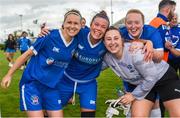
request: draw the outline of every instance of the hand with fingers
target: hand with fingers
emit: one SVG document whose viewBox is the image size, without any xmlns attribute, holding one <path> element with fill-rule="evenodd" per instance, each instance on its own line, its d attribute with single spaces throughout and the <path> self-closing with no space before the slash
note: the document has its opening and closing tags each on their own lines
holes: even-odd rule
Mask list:
<svg viewBox="0 0 180 118">
<path fill-rule="evenodd" d="M 43 29 L 42 27 L 40 34 L 38 34 L 38 37 L 44 37 L 49 34 L 49 30 L 51 30 L 45 27 Z"/>
<path fill-rule="evenodd" d="M 147 62 L 152 61 L 154 49 L 153 50 L 153 45 L 151 41 L 148 40 L 145 45 L 142 52 L 142 53 L 146 54 L 144 56 L 144 60 Z"/>
<path fill-rule="evenodd" d="M 117 110 L 123 110 L 123 114 L 126 115 L 127 115 L 130 110 L 130 104 L 124 105 L 126 104 L 121 103 L 121 97 L 118 99 L 111 99 L 106 101 L 105 103 L 110 105 L 109 106 L 107 110 L 106 109 L 106 114 L 107 116 L 111 116 L 112 117 L 114 115 L 119 115 L 119 111 Z"/>
<path fill-rule="evenodd" d="M 168 41 L 165 42 L 165 47 L 170 50 L 172 48 L 173 48 L 172 42 Z"/>
<path fill-rule="evenodd" d="M 1 83 L 1 87 L 4 88 L 8 88 L 10 85 L 12 77 L 8 75 L 7 75 L 2 79 Z"/>
</svg>

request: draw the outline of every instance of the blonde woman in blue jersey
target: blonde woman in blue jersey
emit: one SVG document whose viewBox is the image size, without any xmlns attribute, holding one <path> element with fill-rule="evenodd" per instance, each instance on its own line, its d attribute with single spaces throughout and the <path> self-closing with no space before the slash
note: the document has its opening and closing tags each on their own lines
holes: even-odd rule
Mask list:
<svg viewBox="0 0 180 118">
<path fill-rule="evenodd" d="M 62 104 L 59 92 L 57 88 L 57 84 L 63 76 L 64 69 L 66 68 L 70 61 L 74 53 L 74 52 L 78 45 L 78 34 L 81 28 L 81 15 L 79 11 L 75 10 L 69 10 L 64 16 L 64 20 L 63 25 L 61 29 L 52 30 L 49 35 L 37 39 L 35 43 L 31 46 L 29 50 L 24 53 L 23 55 L 18 58 L 13 66 L 3 78 L 1 84 L 2 87 L 5 88 L 9 87 L 13 75 L 18 68 L 26 61 L 30 58 L 29 64 L 28 64 L 26 69 L 25 69 L 20 82 L 20 108 L 22 111 L 26 111 L 28 117 L 44 117 L 43 110 L 47 111 L 49 117 L 63 117 Z"/>
<path fill-rule="evenodd" d="M 142 42 L 127 43 L 123 43 L 123 40 L 117 28 L 112 27 L 107 30 L 107 31 L 105 35 L 104 42 L 106 47 L 108 51 L 105 56 L 104 58 L 104 62 L 103 67 L 110 67 L 120 78 L 129 83 L 135 86 L 135 89 L 131 92 L 127 92 L 126 94 L 119 98 L 119 101 L 124 104 L 130 104 L 131 102 L 131 113 L 132 117 L 148 117 L 156 99 L 157 93 L 158 93 L 163 102 L 164 106 L 165 106 L 169 113 L 170 117 L 180 117 L 180 81 L 177 74 L 173 68 L 168 65 L 165 61 L 161 61 L 160 63 L 155 63 L 152 61 L 148 62 L 144 61 L 144 54 L 142 54 L 142 48 L 139 48 L 138 44 L 139 45 L 143 46 Z M 129 49 L 130 47 L 134 49 L 134 50 L 130 52 Z"/>
<path fill-rule="evenodd" d="M 96 79 L 99 75 L 100 74 L 103 57 L 106 53 L 106 49 L 103 43 L 103 38 L 106 31 L 109 26 L 109 19 L 105 11 L 101 11 L 94 16 L 91 22 L 89 30 L 88 28 L 82 28 L 81 31 L 82 31 L 80 35 L 79 36 L 79 42 L 77 50 L 76 49 L 74 57 L 71 61 L 66 69 L 65 68 L 64 76 L 58 84 L 61 96 L 62 101 L 62 105 L 65 106 L 68 102 L 71 97 L 73 97 L 72 99 L 73 104 L 75 104 L 75 96 L 76 92 L 79 96 L 80 100 L 81 113 L 81 117 L 95 117 L 96 104 L 97 90 L 97 86 Z M 46 36 L 47 29 L 44 29 L 41 33 L 41 35 L 45 34 Z"/>
</svg>

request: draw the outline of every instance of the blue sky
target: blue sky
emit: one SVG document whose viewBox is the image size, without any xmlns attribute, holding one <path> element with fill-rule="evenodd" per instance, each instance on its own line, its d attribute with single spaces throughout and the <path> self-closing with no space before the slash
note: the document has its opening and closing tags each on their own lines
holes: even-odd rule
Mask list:
<svg viewBox="0 0 180 118">
<path fill-rule="evenodd" d="M 81 13 L 86 19 L 87 21 L 87 25 L 89 25 L 91 19 L 95 13 L 103 9 L 108 13 L 109 18 L 111 18 L 111 0 L 89 0 L 91 1 L 83 0 L 0 0 L 0 41 L 5 38 L 8 36 L 6 35 L 16 30 L 21 29 L 20 15 L 22 15 L 22 25 L 23 30 L 25 30 L 29 29 L 35 33 L 35 35 L 37 35 L 39 31 L 39 25 L 44 22 L 46 22 L 49 27 L 52 28 L 58 28 L 60 27 L 63 20 L 63 14 L 69 9 L 73 8 L 78 9 Z M 152 18 L 156 16 L 158 10 L 157 8 L 160 0 L 112 0 L 113 22 L 114 23 L 124 17 L 126 13 L 129 9 L 134 8 L 140 9 L 144 13 L 146 22 L 148 23 Z M 176 0 L 177 4 L 177 9 L 176 11 L 180 12 L 180 8 L 178 8 L 180 5 L 180 0 Z M 37 20 L 35 19 L 39 20 L 37 24 L 33 24 L 33 20 Z"/>
</svg>

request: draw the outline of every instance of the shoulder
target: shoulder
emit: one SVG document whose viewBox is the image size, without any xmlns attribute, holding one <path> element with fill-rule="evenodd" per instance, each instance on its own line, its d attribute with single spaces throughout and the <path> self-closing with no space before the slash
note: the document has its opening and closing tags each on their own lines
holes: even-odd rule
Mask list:
<svg viewBox="0 0 180 118">
<path fill-rule="evenodd" d="M 155 17 L 150 23 L 150 25 L 156 28 L 158 28 L 160 25 L 165 24 L 167 23 L 161 18 L 157 17 Z"/>
<path fill-rule="evenodd" d="M 144 25 L 143 30 L 143 31 L 154 32 L 152 31 L 157 31 L 157 28 L 154 27 L 150 25 Z"/>
<path fill-rule="evenodd" d="M 120 33 L 127 33 L 127 29 L 124 25 L 124 27 L 120 27 L 119 29 Z"/>
<path fill-rule="evenodd" d="M 127 29 L 124 25 L 124 27 L 119 28 L 119 31 L 123 38 L 128 38 L 128 36 L 129 38 Z"/>
<path fill-rule="evenodd" d="M 52 29 L 51 31 L 50 29 L 50 34 L 51 36 L 55 36 L 59 35 L 60 31 L 59 29 Z"/>
<path fill-rule="evenodd" d="M 105 60 L 109 60 L 112 56 L 113 55 L 109 52 L 107 52 L 104 57 Z"/>
<path fill-rule="evenodd" d="M 149 25 L 144 25 L 143 29 L 143 33 L 145 37 L 150 37 L 154 35 L 156 35 L 156 33 L 159 33 L 158 29 L 153 27 Z"/>
</svg>

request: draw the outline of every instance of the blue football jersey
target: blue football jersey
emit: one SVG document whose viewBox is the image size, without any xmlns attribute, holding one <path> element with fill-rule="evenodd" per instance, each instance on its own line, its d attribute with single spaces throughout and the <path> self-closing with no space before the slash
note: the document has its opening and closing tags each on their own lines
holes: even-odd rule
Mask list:
<svg viewBox="0 0 180 118">
<path fill-rule="evenodd" d="M 143 29 L 140 36 L 139 35 L 139 39 L 151 40 L 153 44 L 153 47 L 157 50 L 163 50 L 163 44 L 161 36 L 156 28 L 153 27 L 149 25 L 145 25 L 144 24 Z M 128 32 L 126 27 L 123 27 L 119 29 L 120 32 L 122 36 L 125 40 L 130 40 L 134 39 Z"/>
<path fill-rule="evenodd" d="M 27 51 L 29 48 L 31 44 L 31 42 L 28 38 L 24 37 L 22 37 L 18 40 L 19 48 L 21 51 Z"/>
<path fill-rule="evenodd" d="M 47 85 L 49 87 L 53 88 L 58 83 L 62 76 L 65 69 L 68 65 L 78 45 L 78 41 L 77 37 L 79 36 L 75 36 L 70 43 L 67 43 L 64 38 L 61 32 L 61 30 L 56 30 L 58 29 L 50 31 L 50 34 L 45 37 L 39 38 L 36 41 L 31 47 L 35 55 L 32 56 L 23 74 L 20 85 L 25 82 L 31 81 L 33 80 L 37 80 L 43 84 Z"/>
<path fill-rule="evenodd" d="M 80 82 L 87 82 L 95 79 L 99 74 L 101 70 L 102 62 L 104 54 L 105 56 L 106 50 L 106 49 L 104 45 L 102 40 L 93 46 L 90 41 L 90 36 L 89 30 L 83 30 L 83 32 L 79 41 L 78 47 L 73 58 L 69 64 L 65 71 L 65 75 L 72 80 L 74 80 Z"/>
<path fill-rule="evenodd" d="M 171 35 L 170 41 L 175 49 L 180 51 L 180 24 L 177 24 L 179 25 L 170 28 L 170 37 Z M 169 54 L 169 59 L 173 59 L 175 62 L 177 62 L 175 61 L 180 62 L 180 57 L 178 57 L 174 56 L 170 51 Z"/>
</svg>

